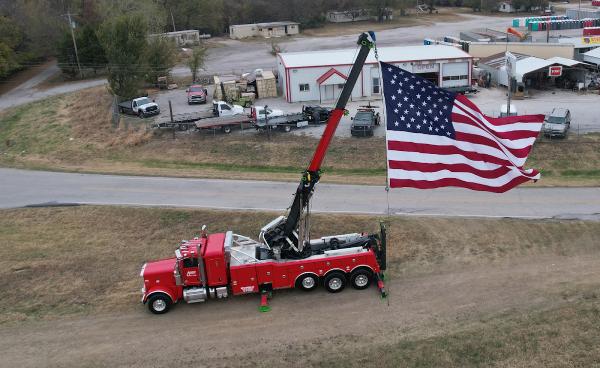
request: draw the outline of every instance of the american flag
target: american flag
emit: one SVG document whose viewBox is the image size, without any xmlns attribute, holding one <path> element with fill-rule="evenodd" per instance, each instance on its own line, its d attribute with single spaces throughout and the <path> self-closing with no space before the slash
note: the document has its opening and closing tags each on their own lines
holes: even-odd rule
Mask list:
<svg viewBox="0 0 600 368">
<path fill-rule="evenodd" d="M 409 187 L 428 189 L 451 186 L 468 188 L 474 190 L 502 193 L 526 181 L 540 179 L 539 171 L 522 168 L 544 121 L 544 115 L 530 115 L 495 118 L 485 116 L 467 97 L 440 88 L 429 81 L 395 66 L 381 62 L 384 98 L 386 106 L 387 126 L 386 136 L 387 142 L 388 178 L 390 187 Z"/>
</svg>

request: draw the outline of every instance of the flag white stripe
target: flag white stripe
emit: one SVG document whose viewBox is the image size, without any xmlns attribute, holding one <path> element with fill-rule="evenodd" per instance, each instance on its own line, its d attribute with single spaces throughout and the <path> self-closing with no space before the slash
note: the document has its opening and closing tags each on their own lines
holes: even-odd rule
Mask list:
<svg viewBox="0 0 600 368">
<path fill-rule="evenodd" d="M 514 168 L 510 168 L 512 169 L 504 175 L 494 179 L 487 179 L 471 173 L 465 172 L 455 172 L 448 170 L 443 170 L 435 172 L 425 172 L 397 169 L 389 169 L 389 178 L 392 179 L 425 181 L 429 181 L 429 182 L 452 178 L 464 181 L 493 187 L 501 187 L 516 178 L 524 176 L 535 180 L 539 179 L 539 173 L 533 176 L 529 175 L 524 175 Z"/>
<path fill-rule="evenodd" d="M 433 154 L 403 151 L 388 150 L 387 158 L 391 161 L 402 161 L 426 163 L 455 164 L 464 164 L 479 170 L 494 170 L 502 167 L 501 165 L 480 161 L 471 160 L 460 154 Z"/>
<path fill-rule="evenodd" d="M 500 125 L 494 125 L 489 122 L 483 114 L 474 110 L 455 99 L 455 106 L 453 106 L 452 112 L 470 117 L 469 115 L 465 114 L 466 113 L 457 107 L 459 107 L 463 109 L 473 115 L 484 125 L 489 129 L 496 132 L 507 132 L 520 130 L 538 132 L 541 128 L 543 122 L 537 123 L 527 123 L 517 122 L 508 124 Z"/>
<path fill-rule="evenodd" d="M 517 158 L 509 152 L 505 152 L 499 149 L 486 145 L 461 141 L 446 137 L 401 131 L 395 131 L 389 130 L 386 132 L 388 141 L 394 141 L 409 142 L 432 145 L 439 146 L 454 146 L 464 151 L 472 152 L 478 154 L 485 154 L 496 157 L 500 159 L 512 162 L 515 166 L 520 167 L 524 165 L 526 158 Z"/>
<path fill-rule="evenodd" d="M 455 131 L 464 133 L 477 135 L 485 137 L 499 142 L 503 145 L 509 149 L 521 149 L 529 147 L 535 142 L 535 137 L 519 139 L 512 140 L 504 138 L 497 137 L 486 131 L 478 127 L 471 125 L 457 122 L 453 122 L 453 124 Z"/>
</svg>

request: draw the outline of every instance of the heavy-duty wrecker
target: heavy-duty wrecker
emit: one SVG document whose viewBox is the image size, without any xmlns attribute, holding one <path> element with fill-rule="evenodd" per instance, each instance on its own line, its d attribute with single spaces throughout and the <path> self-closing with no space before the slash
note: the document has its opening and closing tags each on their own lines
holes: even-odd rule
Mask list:
<svg viewBox="0 0 600 368">
<path fill-rule="evenodd" d="M 308 168 L 304 172 L 287 215 L 278 217 L 262 228 L 257 241 L 231 232 L 207 234 L 204 225 L 200 236 L 188 241 L 181 242 L 172 258 L 148 262 L 143 265 L 140 275 L 144 280 L 142 302 L 147 304 L 151 312 L 157 314 L 166 313 L 174 303 L 183 300 L 189 303 L 203 302 L 211 298 L 225 298 L 231 295 L 261 293 L 260 311 L 268 311 L 267 299 L 275 289 L 296 288 L 308 291 L 313 290 L 321 284 L 331 293 L 342 291 L 348 283 L 356 289 L 366 289 L 375 281 L 382 297 L 386 296 L 382 273 L 386 268 L 386 231 L 383 223 L 378 234 L 353 233 L 310 239 L 310 202 L 315 186 L 319 182 L 321 164 L 341 118 L 345 113 L 345 107 L 371 48 L 375 48 L 375 36 L 373 32 L 361 34 L 358 40 L 359 50 L 351 71 L 334 110 L 330 114 L 327 125 Z"/>
</svg>

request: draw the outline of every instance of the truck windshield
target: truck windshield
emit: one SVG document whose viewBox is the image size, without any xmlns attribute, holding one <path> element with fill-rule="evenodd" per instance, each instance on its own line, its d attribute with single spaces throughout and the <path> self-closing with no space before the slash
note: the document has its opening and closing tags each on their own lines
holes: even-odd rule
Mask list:
<svg viewBox="0 0 600 368">
<path fill-rule="evenodd" d="M 191 92 L 204 92 L 204 90 L 200 87 L 190 87 L 189 90 Z"/>
<path fill-rule="evenodd" d="M 370 124 L 372 120 L 372 113 L 370 112 L 357 112 L 357 113 L 354 118 L 355 122 L 355 124 Z"/>
<path fill-rule="evenodd" d="M 150 99 L 149 99 L 146 97 L 142 98 L 141 98 L 137 100 L 137 102 L 138 106 L 139 106 L 151 103 Z"/>
<path fill-rule="evenodd" d="M 547 120 L 549 123 L 556 124 L 563 124 L 565 123 L 565 119 L 564 117 L 556 116 L 549 116 Z"/>
</svg>

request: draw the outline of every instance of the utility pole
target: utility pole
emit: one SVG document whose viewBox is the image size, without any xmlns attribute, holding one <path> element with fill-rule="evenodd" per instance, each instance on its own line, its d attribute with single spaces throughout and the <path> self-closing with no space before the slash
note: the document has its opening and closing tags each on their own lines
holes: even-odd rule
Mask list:
<svg viewBox="0 0 600 368">
<path fill-rule="evenodd" d="M 66 14 L 68 21 L 69 27 L 71 34 L 75 53 L 76 59 L 77 64 L 80 76 L 83 80 L 83 75 L 78 55 L 78 51 L 73 29 L 74 27 L 72 20 L 70 11 Z"/>
<path fill-rule="evenodd" d="M 176 32 L 176 30 L 173 14 L 171 9 L 169 6 L 169 10 L 172 22 L 173 32 Z"/>
</svg>

